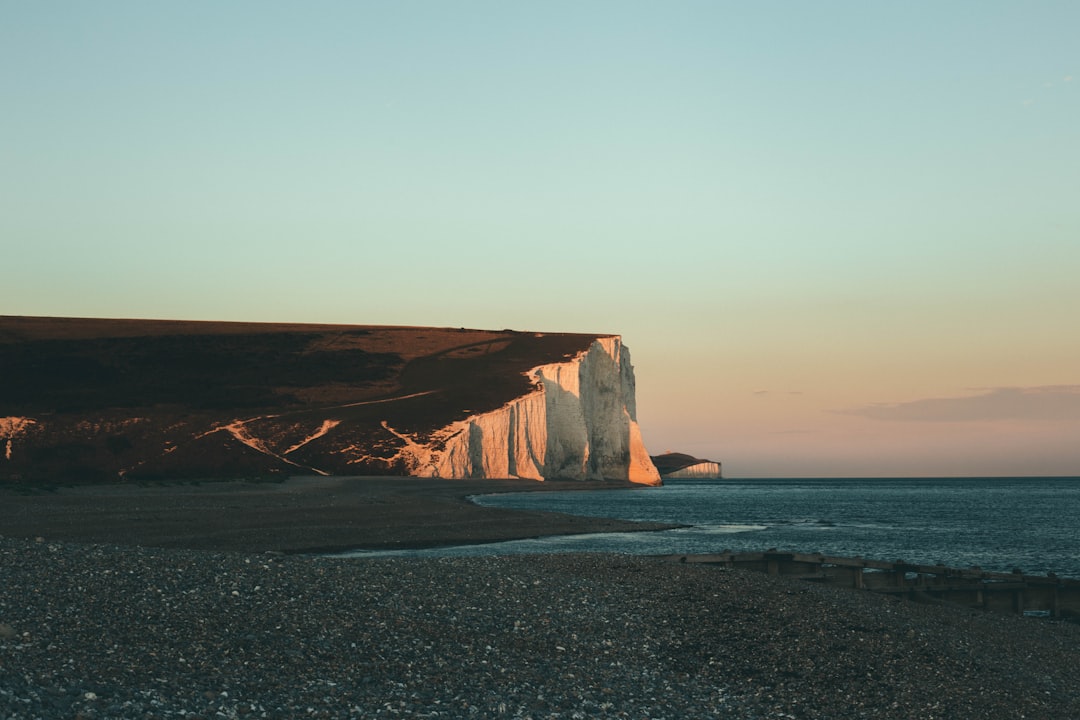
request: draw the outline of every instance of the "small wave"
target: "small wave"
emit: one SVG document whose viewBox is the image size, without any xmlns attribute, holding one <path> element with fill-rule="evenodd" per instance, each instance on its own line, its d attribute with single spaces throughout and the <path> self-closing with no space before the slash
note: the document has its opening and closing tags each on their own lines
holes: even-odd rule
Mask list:
<svg viewBox="0 0 1080 720">
<path fill-rule="evenodd" d="M 714 534 L 729 534 L 767 530 L 768 526 L 764 525 L 746 524 L 725 524 L 721 525 L 704 525 L 695 527 L 694 531 L 703 532 Z"/>
</svg>

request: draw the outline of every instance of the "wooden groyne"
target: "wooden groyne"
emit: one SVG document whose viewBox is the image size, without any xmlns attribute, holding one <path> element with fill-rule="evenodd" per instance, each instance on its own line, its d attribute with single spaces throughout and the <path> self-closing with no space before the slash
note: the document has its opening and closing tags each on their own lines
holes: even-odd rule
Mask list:
<svg viewBox="0 0 1080 720">
<path fill-rule="evenodd" d="M 768 550 L 763 552 L 671 555 L 661 559 L 674 562 L 697 563 L 752 570 L 836 586 L 872 591 L 924 602 L 948 603 L 986 611 L 1045 616 L 1080 621 L 1080 580 L 1060 578 L 1052 574 L 1044 576 L 1026 575 L 1019 571 L 1008 573 L 985 572 L 979 568 L 959 569 L 938 565 L 918 565 L 899 560 L 893 562 Z"/>
</svg>

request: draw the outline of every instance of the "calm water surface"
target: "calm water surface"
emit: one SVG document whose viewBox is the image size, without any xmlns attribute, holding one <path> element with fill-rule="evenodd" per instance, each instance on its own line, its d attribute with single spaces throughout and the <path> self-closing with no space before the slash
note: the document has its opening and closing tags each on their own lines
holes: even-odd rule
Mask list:
<svg viewBox="0 0 1080 720">
<path fill-rule="evenodd" d="M 618 490 L 515 493 L 479 496 L 473 500 L 484 506 L 561 512 L 587 516 L 653 521 L 690 526 L 672 531 L 581 535 L 427 550 L 372 553 L 356 552 L 357 556 L 378 555 L 447 556 L 594 551 L 640 554 L 694 553 L 780 549 L 964 567 L 976 565 L 988 570 L 1008 572 L 1017 567 L 1030 574 L 1054 573 L 1080 579 L 1080 478 L 952 478 L 948 479 L 794 479 L 698 481 L 668 481 L 664 487 Z"/>
</svg>

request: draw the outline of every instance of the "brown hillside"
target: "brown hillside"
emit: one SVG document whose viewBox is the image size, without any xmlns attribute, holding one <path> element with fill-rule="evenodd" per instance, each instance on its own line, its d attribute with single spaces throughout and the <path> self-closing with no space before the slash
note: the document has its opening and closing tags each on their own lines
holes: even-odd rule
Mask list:
<svg viewBox="0 0 1080 720">
<path fill-rule="evenodd" d="M 473 414 L 494 410 L 531 389 L 527 371 L 538 365 L 561 361 L 585 350 L 597 336 L 440 328 L 17 317 L 0 318 L 0 481 L 54 482 L 152 478 L 232 477 L 283 474 L 390 474 L 404 472 L 391 460 L 407 437 L 421 442 L 432 431 Z M 365 461 L 344 463 L 340 452 L 362 448 Z"/>
</svg>

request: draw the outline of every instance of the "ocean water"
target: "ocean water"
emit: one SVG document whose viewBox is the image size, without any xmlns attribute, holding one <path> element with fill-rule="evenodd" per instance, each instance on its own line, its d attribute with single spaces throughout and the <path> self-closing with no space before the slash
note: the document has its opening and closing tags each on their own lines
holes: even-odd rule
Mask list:
<svg viewBox="0 0 1080 720">
<path fill-rule="evenodd" d="M 494 507 L 553 511 L 588 516 L 663 522 L 688 526 L 668 531 L 580 535 L 425 550 L 354 554 L 377 555 L 449 556 L 594 551 L 639 554 L 700 553 L 776 549 L 960 567 L 978 566 L 989 571 L 1011 572 L 1016 567 L 1029 574 L 1051 573 L 1080 579 L 1080 478 L 922 478 L 918 479 L 794 479 L 691 481 L 667 481 L 664 487 L 590 491 L 556 491 L 486 495 L 473 498 L 478 504 Z"/>
</svg>

